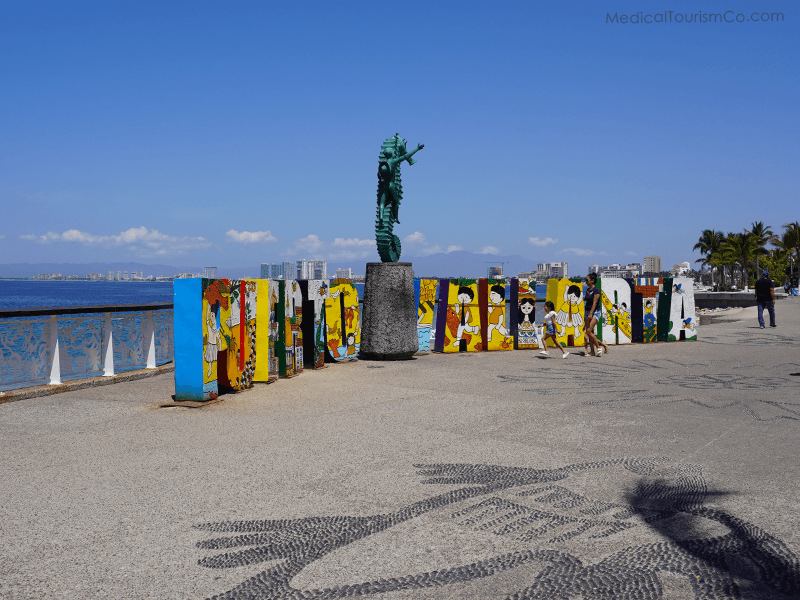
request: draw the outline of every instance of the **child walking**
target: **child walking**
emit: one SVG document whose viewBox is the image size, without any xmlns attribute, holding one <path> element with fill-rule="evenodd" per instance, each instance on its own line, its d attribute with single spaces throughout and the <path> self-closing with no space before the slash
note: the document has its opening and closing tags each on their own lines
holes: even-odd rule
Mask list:
<svg viewBox="0 0 800 600">
<path fill-rule="evenodd" d="M 554 303 L 548 300 L 545 304 L 545 314 L 543 319 L 544 331 L 542 345 L 543 349 L 539 353 L 543 355 L 550 356 L 546 346 L 548 339 L 551 339 L 556 346 L 562 353 L 562 358 L 566 359 L 569 355 L 569 353 L 565 351 L 557 341 L 556 332 L 556 315 Z"/>
</svg>

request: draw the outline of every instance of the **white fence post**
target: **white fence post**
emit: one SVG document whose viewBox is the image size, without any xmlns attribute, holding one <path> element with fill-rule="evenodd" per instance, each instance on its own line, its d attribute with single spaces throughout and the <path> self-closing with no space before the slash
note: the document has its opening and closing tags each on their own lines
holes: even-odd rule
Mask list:
<svg viewBox="0 0 800 600">
<path fill-rule="evenodd" d="M 105 313 L 103 323 L 103 362 L 104 368 L 103 377 L 111 377 L 115 375 L 114 363 L 113 340 L 112 315 L 109 311 L 109 313 Z"/>
<path fill-rule="evenodd" d="M 144 353 L 146 357 L 146 369 L 156 369 L 155 342 L 155 329 L 153 315 L 153 310 L 148 310 L 145 314 L 142 321 L 143 335 Z"/>
<path fill-rule="evenodd" d="M 60 349 L 58 339 L 58 319 L 56 315 L 52 315 L 49 319 L 48 326 L 48 350 L 51 358 L 49 384 L 52 385 L 58 385 L 62 383 L 61 377 L 60 360 Z"/>
</svg>

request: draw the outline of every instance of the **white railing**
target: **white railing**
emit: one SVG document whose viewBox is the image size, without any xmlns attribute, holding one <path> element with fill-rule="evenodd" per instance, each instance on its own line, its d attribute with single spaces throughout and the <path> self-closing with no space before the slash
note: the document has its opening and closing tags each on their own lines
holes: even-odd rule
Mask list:
<svg viewBox="0 0 800 600">
<path fill-rule="evenodd" d="M 0 391 L 47 384 L 58 385 L 66 381 L 104 376 L 111 377 L 123 372 L 142 369 L 154 369 L 173 360 L 173 317 L 171 304 L 55 308 L 0 311 Z"/>
</svg>

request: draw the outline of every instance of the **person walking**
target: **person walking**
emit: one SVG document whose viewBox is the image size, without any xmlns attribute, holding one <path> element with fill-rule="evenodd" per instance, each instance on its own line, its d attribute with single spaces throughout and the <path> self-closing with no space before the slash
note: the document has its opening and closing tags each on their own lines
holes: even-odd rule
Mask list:
<svg viewBox="0 0 800 600">
<path fill-rule="evenodd" d="M 765 323 L 763 313 L 765 307 L 769 313 L 770 327 L 776 327 L 775 311 L 774 306 L 775 299 L 774 282 L 770 279 L 768 270 L 764 270 L 761 277 L 756 281 L 755 288 L 756 297 L 758 309 L 758 322 L 761 329 L 765 328 Z"/>
<path fill-rule="evenodd" d="M 585 334 L 588 339 L 592 354 L 598 357 L 602 356 L 603 352 L 608 353 L 608 346 L 597 338 L 595 332 L 596 327 L 601 317 L 601 292 L 596 287 L 597 276 L 596 273 L 590 273 L 587 278 L 587 287 L 584 294 L 584 304 L 585 316 L 584 320 Z"/>
<path fill-rule="evenodd" d="M 556 334 L 556 315 L 554 303 L 548 300 L 545 304 L 545 313 L 543 320 L 544 334 L 542 338 L 541 345 L 542 349 L 539 354 L 550 356 L 546 345 L 548 339 L 551 339 L 556 347 L 562 352 L 562 358 L 566 359 L 569 354 L 558 342 Z"/>
</svg>

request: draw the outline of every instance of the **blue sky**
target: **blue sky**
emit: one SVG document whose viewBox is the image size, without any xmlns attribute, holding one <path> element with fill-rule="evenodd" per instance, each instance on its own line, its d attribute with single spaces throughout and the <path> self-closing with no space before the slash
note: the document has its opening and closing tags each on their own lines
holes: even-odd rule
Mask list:
<svg viewBox="0 0 800 600">
<path fill-rule="evenodd" d="M 790 2 L 709 2 L 703 11 L 782 11 L 783 22 L 764 23 L 628 25 L 604 23 L 606 12 L 633 13 L 656 3 L 412 2 L 88 2 L 7 2 L 0 10 L 0 249 L 3 262 L 130 260 L 175 264 L 251 265 L 279 259 L 320 256 L 356 263 L 375 258 L 373 234 L 377 154 L 382 140 L 398 130 L 411 144 L 426 143 L 414 167 L 403 167 L 405 197 L 396 231 L 405 239 L 404 258 L 453 249 L 527 256 L 534 261 L 567 259 L 581 272 L 586 264 L 638 260 L 645 254 L 661 254 L 667 264 L 692 258 L 691 247 L 704 227 L 738 231 L 758 219 L 776 226 L 799 217 L 797 191 L 800 89 L 800 10 Z"/>
</svg>

